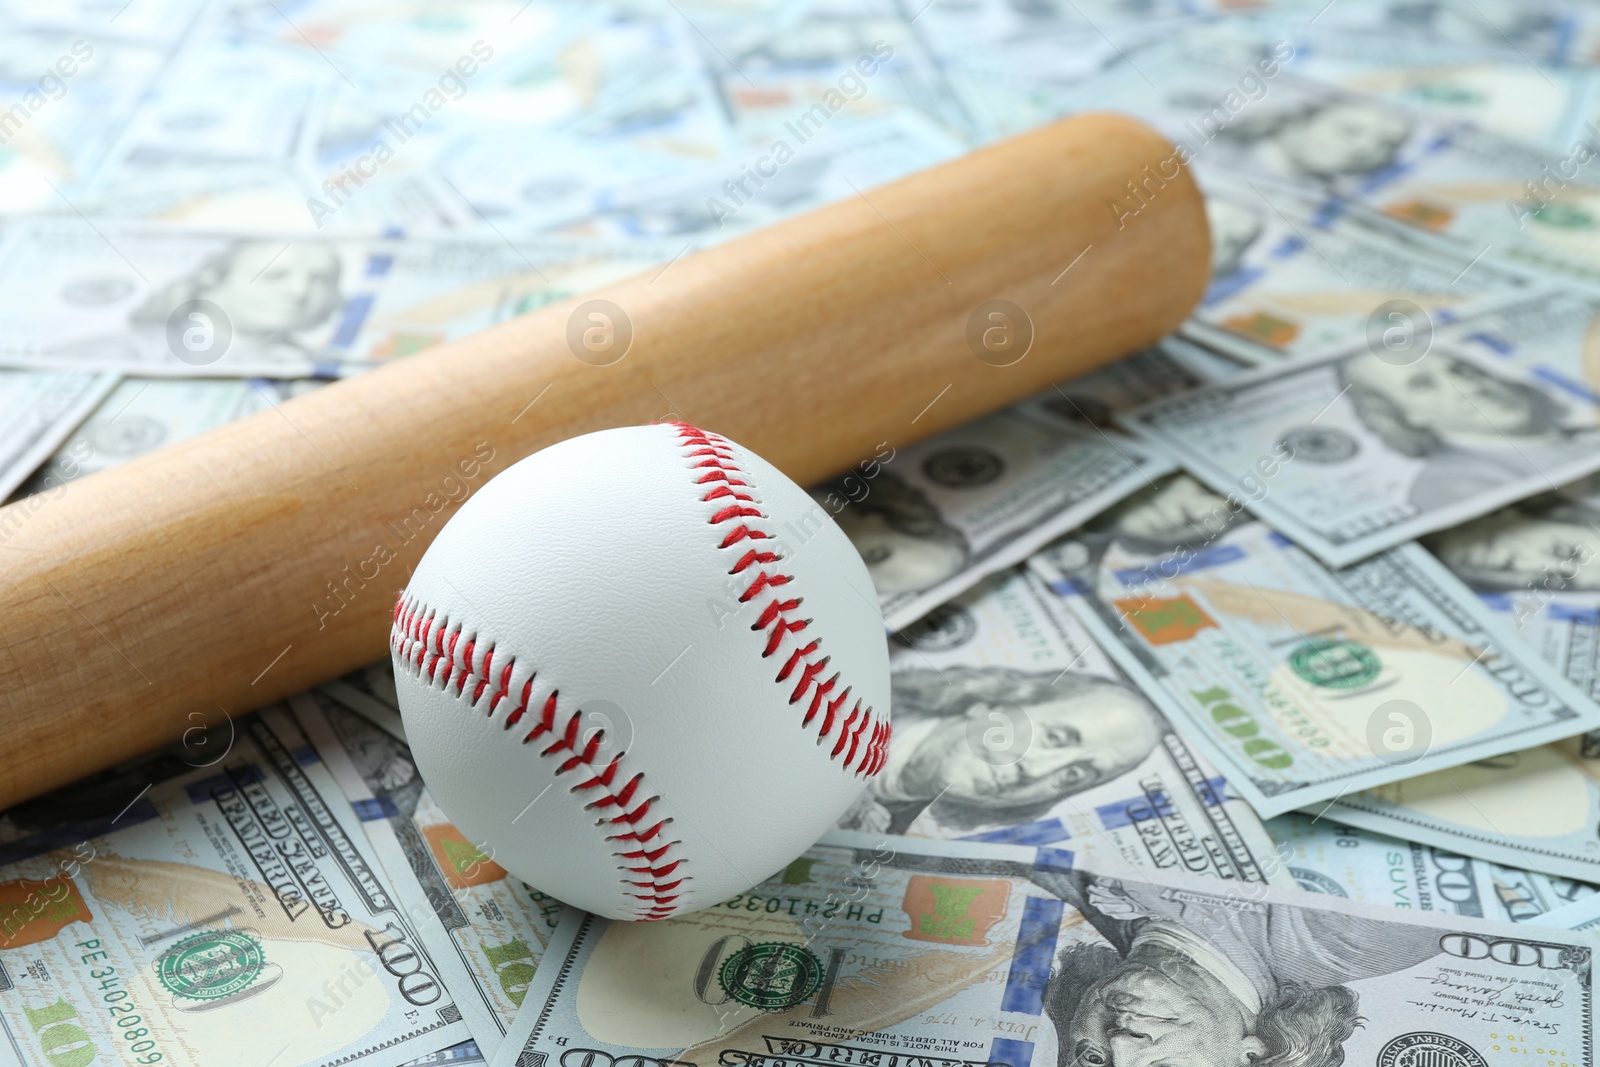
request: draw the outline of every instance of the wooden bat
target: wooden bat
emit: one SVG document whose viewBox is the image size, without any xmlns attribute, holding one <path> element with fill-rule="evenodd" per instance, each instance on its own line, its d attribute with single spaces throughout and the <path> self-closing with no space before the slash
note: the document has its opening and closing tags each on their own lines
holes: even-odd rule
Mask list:
<svg viewBox="0 0 1600 1067">
<path fill-rule="evenodd" d="M 1065 120 L 624 281 L 316 391 L 193 439 L 0 509 L 0 601 L 7 615 L 0 661 L 0 808 L 383 657 L 393 603 L 427 544 L 467 494 L 510 463 L 563 438 L 604 428 L 680 417 L 739 441 L 806 485 L 871 458 L 881 442 L 898 448 L 1096 367 L 1167 334 L 1199 300 L 1209 273 L 1209 237 L 1201 196 L 1163 138 L 1128 117 L 1096 113 Z"/>
</svg>

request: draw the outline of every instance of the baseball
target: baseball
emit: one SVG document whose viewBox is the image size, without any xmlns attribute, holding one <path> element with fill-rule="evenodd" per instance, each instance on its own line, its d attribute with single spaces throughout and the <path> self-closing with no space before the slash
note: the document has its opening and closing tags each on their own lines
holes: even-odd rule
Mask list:
<svg viewBox="0 0 1600 1067">
<path fill-rule="evenodd" d="M 725 901 L 782 869 L 836 821 L 886 761 L 889 739 L 889 671 L 884 623 L 867 569 L 846 536 L 804 491 L 769 463 L 719 435 L 675 423 L 614 429 L 572 438 L 522 460 L 485 484 L 438 533 L 395 606 L 391 649 L 402 716 L 417 764 L 434 796 L 456 826 L 507 871 L 559 899 L 610 918 L 653 921 Z"/>
</svg>

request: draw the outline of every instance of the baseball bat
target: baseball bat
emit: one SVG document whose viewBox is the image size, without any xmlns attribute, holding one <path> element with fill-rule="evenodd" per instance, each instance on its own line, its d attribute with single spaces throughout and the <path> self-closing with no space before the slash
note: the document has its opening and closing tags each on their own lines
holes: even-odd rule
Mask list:
<svg viewBox="0 0 1600 1067">
<path fill-rule="evenodd" d="M 1201 196 L 1164 139 L 1129 117 L 1090 113 L 1053 124 L 578 297 L 351 378 L 194 438 L 0 509 L 0 601 L 7 613 L 0 659 L 0 808 L 383 657 L 393 602 L 430 539 L 471 491 L 508 464 L 569 435 L 677 417 L 740 441 L 806 485 L 874 456 L 961 423 L 1150 343 L 1173 328 L 1199 299 L 1209 273 L 1209 237 Z M 629 500 L 616 500 L 618 521 L 628 520 Z"/>
</svg>

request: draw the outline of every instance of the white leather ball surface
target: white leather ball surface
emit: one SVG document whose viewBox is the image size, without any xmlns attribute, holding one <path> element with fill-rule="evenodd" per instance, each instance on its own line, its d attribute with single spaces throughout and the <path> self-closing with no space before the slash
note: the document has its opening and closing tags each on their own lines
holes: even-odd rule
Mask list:
<svg viewBox="0 0 1600 1067">
<path fill-rule="evenodd" d="M 883 765 L 889 742 L 889 677 L 884 624 L 867 570 L 846 536 L 806 493 L 773 466 L 730 441 L 680 423 L 606 430 L 570 439 L 522 460 L 485 484 L 438 533 L 396 606 L 391 646 L 402 717 L 417 764 L 434 796 L 457 827 L 511 873 L 561 900 L 614 919 L 660 919 L 723 901 L 781 870 L 831 826 Z"/>
</svg>

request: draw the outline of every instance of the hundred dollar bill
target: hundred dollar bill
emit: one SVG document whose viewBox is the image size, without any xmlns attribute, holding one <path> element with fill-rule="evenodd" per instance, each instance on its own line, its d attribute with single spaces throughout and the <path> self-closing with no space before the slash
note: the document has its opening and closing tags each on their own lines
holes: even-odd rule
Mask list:
<svg viewBox="0 0 1600 1067">
<path fill-rule="evenodd" d="M 607 137 L 579 136 L 553 129 L 530 138 L 506 138 L 501 124 L 461 132 L 435 164 L 440 180 L 470 216 L 498 219 L 528 231 L 564 225 L 591 235 L 603 225 L 602 216 L 619 209 L 619 193 L 638 190 L 630 199 L 656 203 L 644 187 L 654 185 L 658 197 L 682 182 L 686 164 L 695 163 L 694 171 L 705 167 L 705 161 L 639 151 L 634 145 Z M 679 239 L 668 259 L 682 251 L 691 230 L 715 224 L 703 200 L 688 193 L 675 198 L 668 192 L 661 198 L 669 204 L 658 215 L 646 209 L 634 214 L 621 207 L 623 221 L 609 234 L 621 240 L 639 240 L 646 231 L 629 227 L 628 222 L 654 221 L 665 236 Z M 721 178 L 703 183 L 697 192 L 722 192 L 715 187 L 729 177 L 725 172 Z"/>
<path fill-rule="evenodd" d="M 1473 764 L 1349 799 L 1329 810 L 1328 817 L 1431 842 L 1455 851 L 1565 876 L 1600 881 L 1600 734 L 1592 734 Z M 1545 663 L 1592 696 L 1600 696 L 1600 578 L 1594 573 L 1600 554 L 1600 483 L 1592 476 L 1426 539 L 1424 545 L 1483 600 Z M 1565 910 L 1575 913 L 1590 905 L 1585 900 Z"/>
<path fill-rule="evenodd" d="M 449 340 L 668 259 L 676 250 L 655 250 L 643 243 L 628 246 L 471 238 L 361 238 L 196 230 L 150 223 L 105 221 L 98 230 L 56 219 L 28 219 L 9 229 L 0 245 L 0 364 L 57 370 L 110 369 L 146 376 L 212 376 L 325 377 L 348 373 Z"/>
<path fill-rule="evenodd" d="M 1206 208 L 1212 235 L 1212 281 L 1201 304 L 1180 329 L 1188 336 L 1256 364 L 1318 351 L 1363 335 L 1370 320 L 1392 301 L 1403 301 L 1413 315 L 1425 314 L 1441 324 L 1506 299 L 1506 292 L 1526 285 L 1522 275 L 1483 264 L 1463 275 L 1458 259 L 1410 233 L 1346 209 L 1337 202 L 1318 201 L 1294 190 L 1231 179 L 1210 171 L 1205 178 Z"/>
<path fill-rule="evenodd" d="M 1441 335 L 1457 348 L 1497 360 L 1509 360 L 1568 393 L 1593 403 L 1600 398 L 1600 295 L 1571 287 L 1542 286 L 1507 298 L 1492 307 L 1475 311 L 1441 330 Z"/>
<path fill-rule="evenodd" d="M 1071 4 L 1018 4 L 1002 0 L 979 0 L 973 3 L 933 5 L 915 19 L 940 52 L 953 86 L 985 120 L 993 138 L 1026 131 L 1079 109 L 1076 90 L 1106 69 L 1124 61 L 1147 39 L 1193 30 L 1200 5 L 1182 0 L 1154 0 L 1130 4 L 1123 0 L 1076 0 Z"/>
<path fill-rule="evenodd" d="M 300 145 L 315 102 L 326 93 L 312 65 L 319 59 L 298 49 L 283 48 L 273 41 L 225 32 L 198 35 L 190 47 L 178 50 L 118 141 L 115 156 L 158 163 L 170 160 L 250 164 L 265 170 L 290 164 Z"/>
<path fill-rule="evenodd" d="M 1411 841 L 1407 841 L 1292 812 L 1269 820 L 1265 825 L 1298 885 L 1308 891 L 1400 908 L 1436 911 L 1509 922 L 1543 922 L 1546 915 L 1600 892 L 1594 885 L 1503 866 Z"/>
<path fill-rule="evenodd" d="M 319 24 L 328 30 L 328 60 L 379 75 L 333 86 L 315 130 L 317 182 L 364 167 L 381 144 L 393 150 L 395 159 L 377 169 L 436 171 L 445 189 L 466 206 L 465 227 L 514 233 L 532 217 L 582 204 L 601 205 L 622 186 L 648 179 L 666 180 L 732 151 L 729 110 L 739 105 L 721 92 L 700 53 L 709 25 L 697 14 L 639 6 L 615 19 L 583 5 L 539 2 L 509 14 L 493 3 L 447 20 L 414 20 L 396 5 L 365 9 L 318 4 Z M 413 79 L 394 74 L 432 69 L 457 57 L 465 58 L 469 77 L 452 79 L 452 97 L 445 114 L 417 127 L 398 117 L 418 89 Z M 344 214 L 367 207 L 368 182 L 346 204 L 319 189 L 318 200 Z M 270 5 L 262 5 L 250 17 L 258 32 L 277 35 Z M 703 192 L 724 195 L 716 186 L 740 173 L 735 165 Z"/>
<path fill-rule="evenodd" d="M 1112 209 L 1129 225 L 1179 162 L 1193 162 L 1204 171 L 1225 170 L 1256 181 L 1291 185 L 1314 195 L 1355 203 L 1378 219 L 1423 234 L 1459 260 L 1458 271 L 1470 271 L 1482 259 L 1559 278 L 1600 283 L 1600 182 L 1595 161 L 1595 134 L 1586 126 L 1566 149 L 1557 153 L 1485 130 L 1470 122 L 1432 117 L 1398 102 L 1300 76 L 1284 69 L 1301 47 L 1316 48 L 1316 42 L 1244 40 L 1226 55 L 1203 55 L 1201 39 L 1174 38 L 1138 60 L 1138 66 L 1085 84 L 1071 106 L 1113 106 L 1142 116 L 1171 138 L 1179 150 L 1172 165 L 1158 168 L 1155 181 L 1140 176 Z M 1161 78 L 1152 79 L 1140 72 L 1160 64 Z"/>
<path fill-rule="evenodd" d="M 1277 34 L 1240 35 L 1223 26 L 1211 35 L 1172 35 L 1141 51 L 1136 59 L 1080 86 L 1076 98 L 1062 100 L 1069 108 L 1110 107 L 1135 113 L 1165 134 L 1175 146 L 1171 162 L 1151 166 L 1148 173 L 1133 176 L 1125 195 L 1108 205 L 1120 223 L 1131 225 L 1150 197 L 1159 197 L 1165 182 L 1176 178 L 1178 167 L 1193 164 L 1205 175 L 1220 170 L 1251 181 L 1295 186 L 1317 197 L 1348 196 L 1366 187 L 1372 175 L 1413 160 L 1427 147 L 1430 130 L 1418 129 L 1416 117 L 1401 105 L 1302 77 L 1287 70 L 1305 44 Z M 1145 72 L 1160 70 L 1154 79 Z"/>
<path fill-rule="evenodd" d="M 1424 539 L 1423 544 L 1550 666 L 1592 697 L 1600 700 L 1600 475 L 1592 475 Z"/>
<path fill-rule="evenodd" d="M 895 727 L 887 765 L 838 824 L 848 830 L 1058 847 L 1084 857 L 1249 881 L 1288 881 L 1275 866 L 1272 846 L 1255 815 L 1205 757 L 1194 751 L 1037 578 L 1021 568 L 993 577 L 891 639 L 891 696 Z"/>
<path fill-rule="evenodd" d="M 810 126 L 775 143 L 665 178 L 644 174 L 597 189 L 591 181 L 556 198 L 524 197 L 515 218 L 524 232 L 627 241 L 660 240 L 669 246 L 662 263 L 690 248 L 710 244 L 819 206 L 859 195 L 863 191 L 957 157 L 968 146 L 961 139 L 912 112 L 898 112 L 847 122 L 841 119 L 821 137 Z M 487 197 L 506 200 L 505 191 L 487 187 L 481 175 L 467 185 L 450 178 L 477 204 Z M 502 153 L 497 137 L 484 137 L 481 150 L 492 155 Z M 747 175 L 775 171 L 773 180 L 759 185 Z M 452 158 L 442 164 L 453 171 L 463 163 Z"/>
<path fill-rule="evenodd" d="M 98 19 L 55 29 L 16 21 L 8 7 L 0 49 L 0 92 L 8 118 L 0 127 L 5 150 L 0 156 L 0 187 L 5 188 L 7 216 L 15 217 L 32 212 L 60 210 L 60 189 L 66 185 L 77 203 L 81 186 L 99 172 L 111 148 L 170 54 L 165 47 L 130 39 L 121 26 L 102 25 Z M 49 98 L 40 95 L 40 77 L 53 74 Z M 169 10 L 175 28 L 187 23 L 187 14 Z M 69 80 L 60 79 L 61 70 L 70 71 Z"/>
<path fill-rule="evenodd" d="M 298 721 L 354 808 L 396 888 L 411 909 L 427 909 L 438 921 L 421 927 L 424 943 L 435 958 L 447 957 L 459 963 L 449 986 L 485 1057 L 492 1055 L 522 1000 L 562 905 L 508 874 L 481 845 L 473 843 L 453 825 L 434 802 L 406 746 L 320 693 L 305 693 L 290 699 Z"/>
<path fill-rule="evenodd" d="M 1309 811 L 1328 819 L 1470 855 L 1500 864 L 1572 879 L 1600 882 L 1600 733 L 1592 732 L 1562 741 L 1540 745 L 1354 793 Z"/>
<path fill-rule="evenodd" d="M 1113 413 L 1202 383 L 1202 368 L 1182 348 L 1158 346 L 1021 403 L 902 449 L 887 440 L 846 475 L 812 490 L 812 495 L 847 534 L 866 562 L 891 631 L 905 626 L 987 576 L 1017 564 L 1044 544 L 1172 469 L 1171 462 L 1111 427 Z"/>
<path fill-rule="evenodd" d="M 44 372 L 20 370 L 0 370 L 0 502 L 26 481 L 117 384 L 115 373 Z"/>
<path fill-rule="evenodd" d="M 655 1061 L 721 1067 L 762 1065 L 1005 1064 L 1015 1067 L 1096 1064 L 1500 1064 L 1534 1057 L 1570 1066 L 1585 1062 L 1592 1039 L 1592 950 L 1580 935 L 1554 929 L 1363 905 L 1324 895 L 1144 871 L 1081 869 L 1055 850 L 830 834 L 782 872 L 740 897 L 661 923 L 624 923 L 568 910 L 495 1066 Z"/>
<path fill-rule="evenodd" d="M 1594 733 L 1477 762 L 1345 798 L 1327 810 L 1327 817 L 1508 865 L 1600 882 L 1600 737 Z M 1595 573 L 1600 554 L 1600 487 L 1593 476 L 1426 539 L 1424 545 L 1481 599 L 1526 648 L 1592 698 L 1600 695 L 1600 578 Z"/>
<path fill-rule="evenodd" d="M 951 67 L 930 49 L 931 34 L 915 23 L 915 11 L 885 0 L 861 0 L 848 6 L 827 4 L 812 6 L 796 17 L 779 20 L 722 19 L 726 32 L 707 31 L 726 53 L 729 63 L 707 63 L 706 71 L 715 81 L 739 140 L 765 148 L 780 139 L 794 140 L 813 131 L 821 113 L 813 108 L 818 101 L 836 112 L 829 124 L 839 124 L 887 114 L 919 119 L 975 144 L 985 139 L 990 130 L 967 106 L 951 80 Z"/>
<path fill-rule="evenodd" d="M 1134 410 L 1121 419 L 1177 456 L 1190 472 L 1219 492 L 1246 499 L 1250 509 L 1328 564 L 1337 568 L 1600 469 L 1600 404 L 1571 395 L 1517 367 L 1489 364 L 1477 356 L 1436 341 L 1429 350 L 1415 333 L 1401 341 L 1386 332 L 1366 347 L 1329 353 L 1269 367 Z"/>
<path fill-rule="evenodd" d="M 1598 139 L 1593 121 L 1568 129 L 1569 141 L 1554 150 L 1510 138 L 1467 122 L 1434 119 L 1400 105 L 1356 92 L 1318 92 L 1302 113 L 1263 117 L 1261 133 L 1247 132 L 1241 140 L 1250 144 L 1248 162 L 1279 178 L 1347 197 L 1378 217 L 1427 236 L 1458 257 L 1465 271 L 1478 257 L 1560 280 L 1600 285 L 1600 175 L 1595 168 Z"/>
<path fill-rule="evenodd" d="M 1523 4 L 1480 4 L 1472 8 L 1443 3 L 1414 3 L 1409 0 L 1382 0 L 1374 2 L 1340 6 L 1329 12 L 1324 24 L 1346 31 L 1372 48 L 1408 51 L 1431 45 L 1450 45 L 1531 67 L 1535 64 L 1584 64 L 1592 61 L 1598 44 L 1596 19 L 1593 11 L 1547 0 Z"/>
<path fill-rule="evenodd" d="M 296 237 L 308 235 L 308 222 L 315 223 L 306 201 L 325 195 L 323 175 L 308 175 L 293 169 L 200 157 L 153 158 L 135 156 L 116 159 L 99 171 L 92 196 L 80 201 L 80 206 L 98 220 L 159 220 L 214 232 L 231 231 L 258 236 L 268 231 Z M 399 173 L 364 188 L 360 197 L 345 204 L 337 213 L 337 230 L 358 234 L 401 233 L 427 234 L 464 228 L 471 224 L 471 209 L 432 171 L 422 170 Z"/>
<path fill-rule="evenodd" d="M 286 381 L 219 379 L 167 379 L 131 378 L 122 380 L 18 490 L 20 496 L 53 490 L 87 474 L 102 470 L 271 406 L 324 384 L 316 380 Z"/>
<path fill-rule="evenodd" d="M 457 1043 L 469 1035 L 435 960 L 420 942 L 419 925 L 437 920 L 400 902 L 348 803 L 285 709 L 273 708 L 201 735 L 197 729 L 173 746 L 0 814 L 0 1048 L 26 1064 L 135 1064 L 387 1065 Z"/>
<path fill-rule="evenodd" d="M 402 743 L 408 743 L 400 713 L 392 666 L 389 660 L 384 659 L 318 686 L 321 692 L 332 697 L 346 708 L 358 714 Z"/>
<path fill-rule="evenodd" d="M 1340 571 L 1330 570 L 1248 513 L 1183 474 L 1138 495 L 1029 561 L 1146 693 L 1212 758 L 1259 814 L 1270 816 L 1404 778 L 1570 736 L 1600 723 L 1600 707 L 1543 667 L 1443 568 L 1417 545 L 1405 545 Z"/>
<path fill-rule="evenodd" d="M 1585 122 L 1561 149 L 1553 151 L 1485 131 L 1469 123 L 1416 123 L 1411 124 L 1424 145 L 1412 159 L 1396 160 L 1381 172 L 1371 174 L 1356 197 L 1362 205 L 1380 216 L 1434 237 L 1466 262 L 1477 255 L 1557 280 L 1579 281 L 1591 287 L 1600 284 L 1600 168 L 1595 161 L 1600 141 L 1594 121 Z"/>
<path fill-rule="evenodd" d="M 1552 910 L 1543 914 L 1533 921 L 1540 925 L 1546 925 L 1566 930 L 1588 932 L 1592 937 L 1600 935 L 1600 896 L 1589 896 L 1573 902 L 1561 908 Z"/>
<path fill-rule="evenodd" d="M 351 13 L 320 2 L 315 9 L 328 51 L 286 46 L 271 33 L 200 32 L 176 55 L 117 142 L 116 150 L 80 204 L 87 215 L 149 218 L 196 223 L 207 228 L 275 229 L 286 235 L 328 229 L 350 233 L 417 232 L 468 225 L 477 220 L 428 169 L 442 146 L 458 139 L 467 123 L 461 109 L 446 110 L 447 119 L 417 122 L 417 82 L 395 77 L 394 67 L 364 67 L 329 57 L 336 47 L 362 35 L 350 31 Z M 472 64 L 488 43 L 438 41 L 440 67 L 464 55 Z M 419 72 L 435 65 L 397 54 L 405 45 L 391 32 L 388 60 Z M 381 33 L 394 25 L 374 6 L 354 18 Z M 260 27 L 249 3 L 229 12 Z M 482 76 L 471 79 L 475 96 L 487 89 Z M 326 79 L 335 61 L 345 76 Z M 502 49 L 510 44 L 503 32 L 492 37 Z M 517 27 L 528 29 L 537 20 L 530 16 Z M 524 104 L 526 114 L 544 111 Z"/>
<path fill-rule="evenodd" d="M 1536 67 L 1501 45 L 1498 52 L 1462 43 L 1455 44 L 1387 33 L 1326 33 L 1329 17 L 1313 26 L 1294 63 L 1295 74 L 1391 100 L 1445 122 L 1465 121 L 1502 136 L 1536 144 L 1546 150 L 1567 150 L 1572 142 L 1571 130 L 1581 125 L 1593 98 L 1593 80 L 1585 66 Z"/>
</svg>

